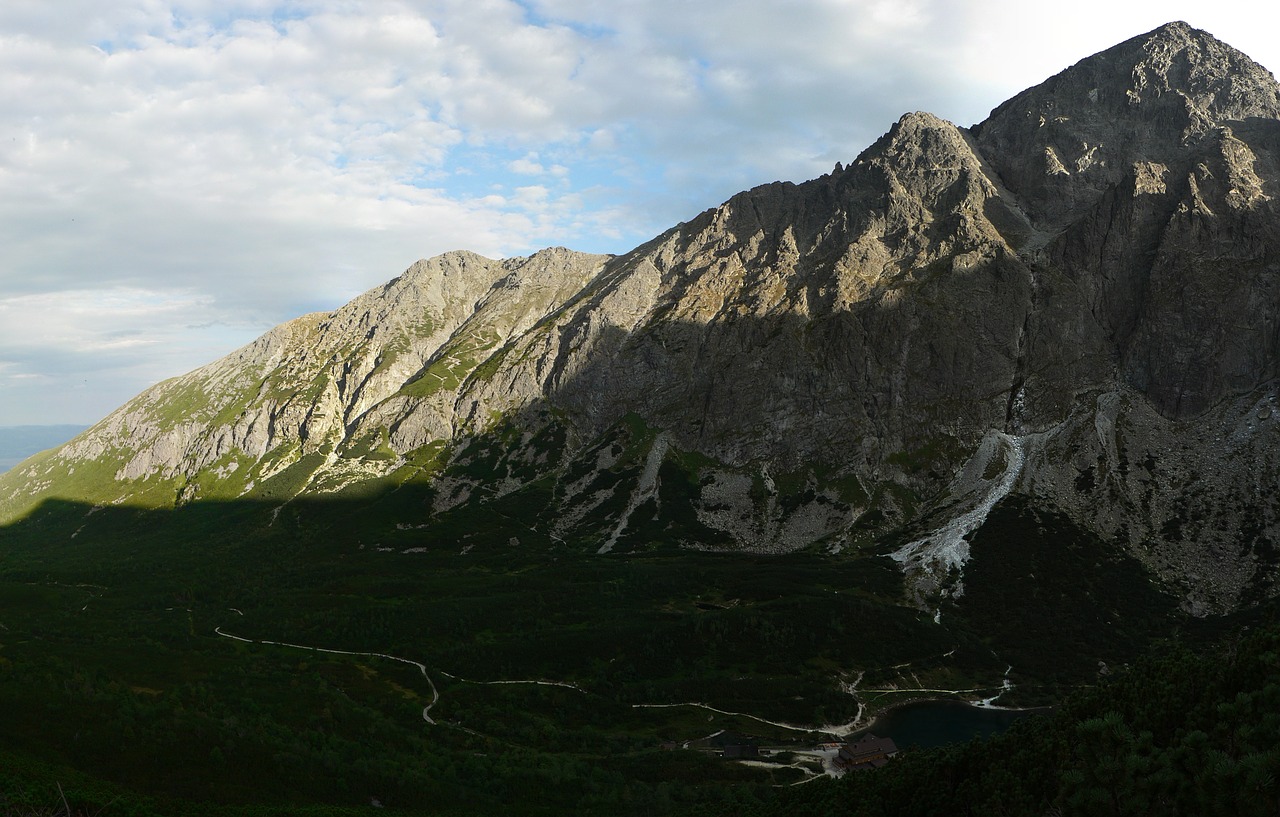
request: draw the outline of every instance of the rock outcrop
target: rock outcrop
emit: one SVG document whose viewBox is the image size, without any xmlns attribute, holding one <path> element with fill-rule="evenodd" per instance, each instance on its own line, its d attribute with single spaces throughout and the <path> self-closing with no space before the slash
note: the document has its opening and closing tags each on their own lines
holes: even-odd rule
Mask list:
<svg viewBox="0 0 1280 817">
<path fill-rule="evenodd" d="M 556 474 L 557 537 L 578 532 L 607 553 L 670 508 L 675 477 L 702 533 L 684 544 L 769 551 L 860 546 L 892 534 L 921 593 L 959 593 L 968 535 L 1009 490 L 1031 498 L 1137 555 L 1198 613 L 1226 610 L 1272 594 L 1280 541 L 1280 443 L 1274 430 L 1280 311 L 1280 87 L 1264 68 L 1205 33 L 1175 22 L 1094 56 L 1002 104 L 983 123 L 964 129 L 925 113 L 908 114 L 853 162 L 806 184 L 775 183 L 744 192 L 620 257 L 589 256 L 558 249 L 500 262 L 458 252 L 427 261 L 333 313 L 302 317 L 222 360 L 145 393 L 52 456 L 29 462 L 0 481 L 0 501 L 10 516 L 44 497 L 66 494 L 98 502 L 146 494 L 163 503 L 232 495 L 269 497 L 335 490 L 366 480 L 424 480 L 436 485 L 435 512 L 521 489 L 542 475 Z M 59 475 L 76 468 L 99 475 L 74 487 Z M 1018 456 L 1000 462 L 993 439 Z"/>
</svg>

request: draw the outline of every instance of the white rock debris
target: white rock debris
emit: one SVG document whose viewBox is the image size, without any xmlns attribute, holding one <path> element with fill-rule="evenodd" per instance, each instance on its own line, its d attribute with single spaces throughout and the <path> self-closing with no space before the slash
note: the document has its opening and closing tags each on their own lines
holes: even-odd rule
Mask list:
<svg viewBox="0 0 1280 817">
<path fill-rule="evenodd" d="M 970 557 L 970 546 L 966 537 L 983 524 L 994 505 L 1009 494 L 1021 473 L 1025 460 L 1023 439 L 1001 432 L 993 432 L 994 436 L 1006 445 L 1005 457 L 1006 465 L 1003 473 L 972 510 L 952 519 L 933 533 L 909 543 L 890 555 L 907 572 L 922 572 L 933 575 L 944 575 L 953 571 L 961 571 Z M 989 435 L 982 448 L 993 436 Z"/>
<path fill-rule="evenodd" d="M 624 512 L 621 516 L 617 525 L 606 542 L 597 550 L 598 554 L 605 554 L 611 551 L 625 530 L 633 512 L 648 500 L 657 496 L 658 482 L 658 473 L 670 444 L 666 434 L 659 434 L 653 442 L 642 474 Z"/>
</svg>

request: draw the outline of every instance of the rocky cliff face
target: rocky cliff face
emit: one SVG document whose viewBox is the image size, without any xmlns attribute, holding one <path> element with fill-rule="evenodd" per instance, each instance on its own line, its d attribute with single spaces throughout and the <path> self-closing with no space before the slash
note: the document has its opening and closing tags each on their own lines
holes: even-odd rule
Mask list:
<svg viewBox="0 0 1280 817">
<path fill-rule="evenodd" d="M 9 516 L 46 496 L 169 502 L 238 495 L 275 499 L 376 481 L 426 480 L 436 498 L 424 516 L 552 478 L 557 533 L 605 551 L 638 543 L 639 532 L 676 537 L 689 546 L 775 550 L 858 547 L 892 536 L 922 604 L 938 593 L 960 595 L 969 537 L 993 505 L 1012 492 L 1030 497 L 1136 554 L 1196 612 L 1225 610 L 1273 593 L 1280 520 L 1275 404 L 1280 306 L 1280 226 L 1273 199 L 1280 176 L 1280 87 L 1265 69 L 1204 33 L 1176 22 L 1097 54 L 998 107 L 985 122 L 966 130 L 924 113 L 909 114 L 851 164 L 806 184 L 777 183 L 745 192 L 620 258 L 552 250 L 501 263 L 458 252 L 427 261 L 333 313 L 301 317 L 223 360 L 139 396 L 70 445 L 9 475 L 0 485 Z"/>
</svg>

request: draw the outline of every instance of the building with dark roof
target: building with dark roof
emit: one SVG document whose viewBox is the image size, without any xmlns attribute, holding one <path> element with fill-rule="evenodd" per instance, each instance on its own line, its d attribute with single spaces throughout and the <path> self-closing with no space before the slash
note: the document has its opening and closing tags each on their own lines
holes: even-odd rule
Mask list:
<svg viewBox="0 0 1280 817">
<path fill-rule="evenodd" d="M 847 743 L 842 746 L 833 762 L 836 768 L 842 770 L 856 770 L 877 768 L 886 764 L 889 758 L 899 752 L 895 742 L 889 738 L 880 738 L 872 734 L 868 734 L 851 743 Z"/>
</svg>

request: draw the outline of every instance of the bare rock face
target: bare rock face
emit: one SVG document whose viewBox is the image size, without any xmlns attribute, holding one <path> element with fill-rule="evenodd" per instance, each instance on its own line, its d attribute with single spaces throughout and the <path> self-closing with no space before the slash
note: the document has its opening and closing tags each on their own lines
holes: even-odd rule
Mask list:
<svg viewBox="0 0 1280 817">
<path fill-rule="evenodd" d="M 76 495 L 98 503 L 145 495 L 160 503 L 242 495 L 276 499 L 372 481 L 425 480 L 434 486 L 433 512 L 521 490 L 544 475 L 555 475 L 556 537 L 576 536 L 609 553 L 681 501 L 698 532 L 684 544 L 775 552 L 811 546 L 855 547 L 894 531 L 920 603 L 940 593 L 960 596 L 970 535 L 1011 491 L 1053 509 L 1138 556 L 1198 614 L 1226 610 L 1273 594 L 1280 528 L 1280 452 L 1272 428 L 1280 337 L 1280 87 L 1264 68 L 1205 33 L 1174 22 L 1094 56 L 999 106 L 986 121 L 967 130 L 923 112 L 906 115 L 851 164 L 805 184 L 777 183 L 750 189 L 620 257 L 590 256 L 559 249 L 501 262 L 457 252 L 426 261 L 333 313 L 302 317 L 218 362 L 146 392 L 63 449 L 0 477 L 0 513 L 11 516 L 47 495 Z"/>
<path fill-rule="evenodd" d="M 860 457 L 866 440 L 873 460 L 922 442 L 942 425 L 971 436 L 979 429 L 1003 424 L 1017 364 L 1019 338 L 1035 287 L 1030 274 L 987 215 L 1014 216 L 961 130 L 928 114 L 911 114 L 846 170 L 802 185 L 774 184 L 748 191 L 611 264 L 594 288 L 508 357 L 512 369 L 536 358 L 532 371 L 545 373 L 535 387 L 597 433 L 633 411 L 669 429 L 677 443 L 740 465 L 764 456 L 789 467 L 841 450 L 841 462 Z M 503 389 L 516 377 L 505 365 L 491 384 Z M 470 396 L 482 403 L 495 398 L 480 388 Z"/>
<path fill-rule="evenodd" d="M 1226 397 L 1250 389 L 1275 376 L 1275 267 L 1280 240 L 1274 203 L 1265 178 L 1274 182 L 1280 135 L 1280 90 L 1270 73 L 1239 52 L 1182 23 L 1173 23 L 1096 55 L 1001 105 L 975 131 L 977 144 L 1036 225 L 1023 247 L 1041 262 L 1066 271 L 1106 333 L 1125 381 L 1145 394 L 1163 415 L 1176 418 L 1195 416 Z M 1258 318 L 1246 326 L 1243 314 Z"/>
<path fill-rule="evenodd" d="M 454 397 L 465 378 L 499 346 L 526 331 L 575 292 L 600 269 L 607 257 L 553 248 L 525 258 L 496 261 L 459 251 L 414 264 L 402 276 L 361 296 L 335 312 L 312 314 L 285 324 L 225 358 L 146 391 L 40 464 L 28 466 L 12 488 L 0 489 L 0 501 L 18 509 L 47 492 L 50 475 L 76 463 L 109 466 L 111 478 L 80 488 L 88 499 L 112 502 L 164 482 L 152 502 L 249 495 L 264 482 L 296 466 L 307 472 L 292 490 L 313 487 L 317 470 L 342 470 L 343 455 L 355 447 L 354 460 L 396 442 L 401 452 L 455 434 Z M 397 465 L 394 455 L 365 462 L 347 477 L 358 480 L 382 476 Z"/>
<path fill-rule="evenodd" d="M 1097 203 L 1111 188 L 1125 185 L 1136 172 L 1152 178 L 1163 175 L 1158 166 L 1185 165 L 1206 143 L 1216 140 L 1226 127 L 1280 117 L 1280 93 L 1271 74 L 1247 56 L 1184 23 L 1171 23 L 1093 56 L 1000 105 L 974 131 L 981 150 L 1008 186 L 1027 203 L 1031 216 L 1045 226 L 1062 228 Z"/>
</svg>

